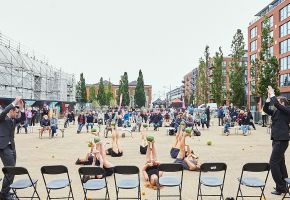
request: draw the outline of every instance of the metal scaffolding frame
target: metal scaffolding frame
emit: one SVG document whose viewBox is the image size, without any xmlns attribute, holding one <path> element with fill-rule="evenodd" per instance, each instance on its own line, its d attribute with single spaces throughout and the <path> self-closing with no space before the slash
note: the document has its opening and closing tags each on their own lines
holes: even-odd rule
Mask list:
<svg viewBox="0 0 290 200">
<path fill-rule="evenodd" d="M 0 98 L 15 98 L 15 96 L 22 96 L 23 99 L 41 100 L 70 102 L 75 102 L 75 78 L 73 74 L 64 73 L 61 69 L 58 69 L 41 60 L 38 60 L 33 53 L 29 53 L 29 51 L 24 50 L 23 46 L 0 33 Z"/>
</svg>

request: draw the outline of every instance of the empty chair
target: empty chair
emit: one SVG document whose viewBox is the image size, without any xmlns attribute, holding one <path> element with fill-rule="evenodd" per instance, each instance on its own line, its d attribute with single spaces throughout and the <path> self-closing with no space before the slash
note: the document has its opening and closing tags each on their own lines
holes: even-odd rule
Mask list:
<svg viewBox="0 0 290 200">
<path fill-rule="evenodd" d="M 10 187 L 13 191 L 13 192 L 17 199 L 29 198 L 32 199 L 36 198 L 40 200 L 40 198 L 36 188 L 38 180 L 32 179 L 29 173 L 26 168 L 20 167 L 3 167 L 2 170 L 4 174 L 5 177 L 9 180 L 8 176 L 9 177 L 20 176 L 27 176 L 27 178 L 25 179 L 21 179 L 14 181 L 13 182 L 10 186 Z M 33 189 L 33 193 L 32 196 L 28 197 L 19 197 L 17 194 L 17 190 L 20 190 L 25 189 L 27 188 L 31 188 Z"/>
<path fill-rule="evenodd" d="M 135 166 L 115 166 L 114 169 L 114 175 L 116 194 L 117 195 L 116 199 L 139 199 L 141 200 L 140 178 L 139 169 L 139 168 Z M 125 190 L 130 189 L 137 189 L 137 197 L 119 197 L 120 188 Z M 122 177 L 126 176 L 126 178 L 124 178 Z M 131 175 L 131 177 L 128 176 Z"/>
<path fill-rule="evenodd" d="M 159 177 L 159 173 L 157 173 L 158 177 L 157 194 L 157 200 L 158 200 L 162 197 L 179 197 L 180 200 L 182 199 L 182 191 L 183 173 L 183 169 L 182 165 L 174 163 L 170 163 L 168 164 L 160 164 L 158 167 L 158 171 L 167 172 L 180 172 L 180 175 L 178 176 L 169 176 L 165 174 L 164 173 L 162 177 Z M 179 194 L 177 195 L 161 195 L 160 192 L 160 188 L 161 186 L 170 187 L 178 187 L 179 191 Z"/>
<path fill-rule="evenodd" d="M 290 198 L 290 192 L 289 190 L 290 188 L 290 178 L 286 178 L 285 180 L 287 184 L 287 193 L 285 193 L 282 200 L 286 198 L 289 198 Z M 286 196 L 288 193 L 289 195 L 288 197 L 286 197 Z"/>
<path fill-rule="evenodd" d="M 223 193 L 224 183 L 227 167 L 228 166 L 224 163 L 205 163 L 200 166 L 199 180 L 198 189 L 197 200 L 201 197 L 201 200 L 203 196 L 217 196 L 221 198 L 219 199 L 224 199 Z M 220 189 L 220 194 L 214 194 L 208 195 L 202 194 L 202 190 L 201 189 L 203 184 L 203 186 L 212 187 L 219 187 Z M 224 172 L 222 178 L 215 176 L 202 176 L 203 172 L 220 172 L 222 171 Z"/>
<path fill-rule="evenodd" d="M 70 199 L 74 199 L 73 193 L 71 185 L 71 179 L 70 179 L 67 167 L 60 165 L 56 165 L 52 166 L 45 166 L 41 167 L 41 171 L 42 175 L 45 185 L 47 192 L 47 199 L 65 199 L 63 198 Z M 64 197 L 51 197 L 51 191 L 56 190 L 65 189 L 63 188 L 67 188 L 69 189 L 69 193 L 68 196 Z M 62 175 L 65 177 L 63 178 L 59 179 L 54 179 L 47 181 L 46 179 L 48 175 L 52 175 L 50 176 L 57 175 Z"/>
<path fill-rule="evenodd" d="M 244 198 L 245 197 L 257 197 L 262 198 L 266 199 L 265 194 L 264 196 L 264 191 L 268 177 L 270 169 L 270 165 L 267 163 L 248 163 L 244 165 L 242 171 L 240 178 L 238 178 L 239 183 L 237 195 L 236 199 L 238 199 L 240 197 Z M 261 194 L 258 196 L 247 196 L 243 195 L 241 188 L 241 185 L 248 187 L 254 188 L 258 188 L 261 190 Z M 266 176 L 264 180 L 261 179 L 257 177 L 253 177 L 245 176 L 244 173 L 246 172 L 253 172 L 258 173 L 265 172 L 266 174 Z"/>
<path fill-rule="evenodd" d="M 90 191 L 95 191 L 99 190 L 106 189 L 106 191 L 105 200 L 110 199 L 107 184 L 107 182 L 104 169 L 99 167 L 80 167 L 78 171 L 79 171 L 79 173 L 83 189 L 85 197 L 85 200 L 87 200 L 87 192 Z M 85 180 L 86 178 L 90 179 L 86 181 Z M 99 199 L 103 199 L 105 198 L 101 198 Z M 100 177 L 100 178 L 98 177 L 99 175 Z"/>
</svg>

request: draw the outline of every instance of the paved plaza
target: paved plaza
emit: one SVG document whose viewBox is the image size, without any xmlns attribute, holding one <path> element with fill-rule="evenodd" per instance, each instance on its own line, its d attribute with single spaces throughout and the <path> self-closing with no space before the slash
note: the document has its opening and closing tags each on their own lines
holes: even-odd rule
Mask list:
<svg viewBox="0 0 290 200">
<path fill-rule="evenodd" d="M 201 162 L 223 162 L 227 163 L 228 167 L 224 189 L 225 197 L 235 197 L 237 191 L 238 185 L 237 177 L 240 176 L 243 164 L 250 162 L 268 162 L 271 151 L 271 146 L 270 135 L 266 132 L 267 129 L 257 125 L 257 130 L 252 132 L 249 136 L 245 137 L 239 131 L 239 135 L 235 135 L 233 130 L 231 136 L 225 136 L 221 134 L 221 127 L 216 126 L 216 120 L 213 126 L 208 130 L 202 130 L 202 136 L 189 138 L 187 142 L 199 157 Z M 37 130 L 29 134 L 16 134 L 17 166 L 25 166 L 34 178 L 39 180 L 38 190 L 42 199 L 45 199 L 46 193 L 40 171 L 40 167 L 44 165 L 50 165 L 61 164 L 67 166 L 71 176 L 74 195 L 77 200 L 83 199 L 83 192 L 78 172 L 79 166 L 75 165 L 75 162 L 78 157 L 84 157 L 89 150 L 86 142 L 92 139 L 93 135 L 83 130 L 82 134 L 76 134 L 76 125 L 72 125 L 65 130 L 65 137 L 61 139 L 60 134 L 55 139 L 49 139 L 47 135 L 42 139 L 39 139 Z M 141 170 L 145 161 L 145 156 L 139 154 L 140 133 L 135 132 L 132 139 L 129 135 L 119 140 L 124 151 L 124 156 L 119 158 L 107 157 L 115 165 L 137 165 Z M 155 136 L 156 145 L 158 150 L 158 158 L 161 163 L 172 163 L 173 161 L 170 156 L 169 152 L 175 138 L 166 134 L 166 130 L 163 126 L 158 132 L 153 132 L 151 126 L 147 132 Z M 193 172 L 185 171 L 184 175 L 183 196 L 184 200 L 196 199 L 199 172 Z M 156 199 L 156 191 L 145 187 L 141 172 L 141 181 L 142 199 L 152 200 Z M 269 193 L 273 190 L 274 183 L 270 174 L 266 188 L 266 198 L 273 200 L 282 199 L 282 197 L 273 196 Z M 115 199 L 114 176 L 108 177 L 109 191 L 111 199 Z M 177 192 L 177 189 L 172 189 L 162 188 L 161 194 Z M 100 197 L 102 198 L 104 193 L 103 191 L 88 195 L 93 198 Z M 246 189 L 244 193 L 260 192 L 258 190 Z M 134 194 L 133 191 L 120 192 L 126 195 Z M 207 189 L 203 192 L 214 192 L 218 190 Z M 290 167 L 290 162 L 286 155 L 286 164 Z M 212 146 L 206 145 L 209 140 L 213 142 Z M 110 136 L 105 141 L 111 142 Z M 57 194 L 67 194 L 63 192 Z M 290 155 L 288 149 L 287 155 Z M 211 200 L 216 198 L 207 198 Z"/>
</svg>

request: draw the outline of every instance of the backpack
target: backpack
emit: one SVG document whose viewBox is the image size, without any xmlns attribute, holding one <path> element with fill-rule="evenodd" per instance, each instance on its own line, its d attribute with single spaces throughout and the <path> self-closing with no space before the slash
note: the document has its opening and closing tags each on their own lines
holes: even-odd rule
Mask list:
<svg viewBox="0 0 290 200">
<path fill-rule="evenodd" d="M 193 132 L 194 136 L 201 136 L 201 132 L 196 128 L 193 128 Z"/>
</svg>

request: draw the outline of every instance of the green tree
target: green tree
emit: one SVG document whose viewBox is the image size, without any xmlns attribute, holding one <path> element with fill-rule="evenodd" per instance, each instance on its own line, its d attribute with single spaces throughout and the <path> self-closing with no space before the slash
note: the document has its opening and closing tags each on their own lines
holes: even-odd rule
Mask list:
<svg viewBox="0 0 290 200">
<path fill-rule="evenodd" d="M 134 94 L 135 104 L 136 106 L 141 108 L 141 107 L 145 106 L 146 101 L 146 97 L 144 88 L 144 84 L 143 75 L 141 70 L 139 70 L 139 75 L 137 81 L 137 85 L 135 89 L 135 96 Z"/>
<path fill-rule="evenodd" d="M 106 105 L 110 105 L 111 107 L 111 101 L 113 98 L 113 97 L 112 82 L 111 84 L 110 80 L 107 88 L 106 99 Z"/>
<path fill-rule="evenodd" d="M 106 93 L 104 84 L 102 76 L 101 78 L 98 86 L 98 92 L 97 99 L 99 103 L 100 106 L 102 106 L 106 105 L 107 101 L 106 103 Z"/>
<path fill-rule="evenodd" d="M 209 47 L 210 46 L 206 45 L 204 53 L 204 58 L 205 56 L 204 61 L 205 61 L 204 76 L 205 76 L 204 79 L 203 91 L 204 93 L 204 102 L 202 103 L 208 103 L 209 99 L 209 78 L 208 78 L 209 76 L 208 71 L 210 64 L 210 58 Z"/>
<path fill-rule="evenodd" d="M 80 103 L 86 103 L 87 101 L 87 95 L 86 86 L 85 79 L 83 75 L 83 73 L 80 74 L 80 79 L 77 84 L 76 89 L 76 94 L 77 102 Z"/>
<path fill-rule="evenodd" d="M 126 71 L 123 76 L 123 81 L 122 79 L 123 86 L 122 90 L 123 98 L 122 105 L 125 106 L 129 106 L 130 102 L 129 89 L 128 75 Z"/>
<path fill-rule="evenodd" d="M 123 76 L 121 76 L 121 78 L 119 82 L 119 85 L 117 95 L 117 102 L 119 106 L 120 103 L 120 97 L 122 93 L 123 95 Z"/>
<path fill-rule="evenodd" d="M 254 61 L 253 62 L 251 66 L 251 79 L 254 83 L 256 87 L 255 95 L 263 99 L 268 96 L 267 95 L 267 89 L 268 85 L 271 85 L 274 89 L 276 94 L 279 95 L 280 93 L 278 86 L 279 68 L 279 66 L 277 58 L 272 55 L 271 56 L 270 48 L 273 42 L 273 39 L 270 34 L 271 31 L 270 26 L 269 19 L 268 17 L 264 17 L 262 32 L 261 40 L 262 44 L 261 45 L 261 49 L 259 54 L 259 58 Z M 252 85 L 253 87 L 253 82 Z"/>
<path fill-rule="evenodd" d="M 245 91 L 244 89 L 246 84 L 245 83 L 245 79 L 243 78 L 245 75 L 245 71 L 246 69 L 244 61 L 243 63 L 243 59 L 245 52 L 245 46 L 244 37 L 242 31 L 238 29 L 233 38 L 233 40 L 231 46 L 231 68 L 229 73 L 230 81 L 230 88 L 231 94 L 230 92 L 231 102 L 236 106 L 240 107 L 244 105 L 245 95 Z"/>
<path fill-rule="evenodd" d="M 199 62 L 198 71 L 197 85 L 196 86 L 195 103 L 198 105 L 205 103 L 205 90 L 204 92 L 205 87 L 204 87 L 206 79 L 205 74 L 206 67 L 205 66 L 205 62 L 203 58 L 200 58 Z"/>
<path fill-rule="evenodd" d="M 225 79 L 223 73 L 223 65 L 222 67 L 223 61 L 223 53 L 221 47 L 219 47 L 219 52 L 216 52 L 216 54 L 213 58 L 213 67 L 212 74 L 213 74 L 211 86 L 211 92 L 218 106 L 221 106 L 225 97 L 224 95 L 225 91 L 223 91 L 224 79 Z"/>
<path fill-rule="evenodd" d="M 95 87 L 93 84 L 89 89 L 89 102 L 91 103 L 97 99 L 96 96 L 96 92 Z"/>
</svg>

